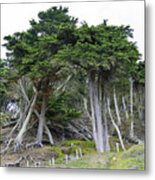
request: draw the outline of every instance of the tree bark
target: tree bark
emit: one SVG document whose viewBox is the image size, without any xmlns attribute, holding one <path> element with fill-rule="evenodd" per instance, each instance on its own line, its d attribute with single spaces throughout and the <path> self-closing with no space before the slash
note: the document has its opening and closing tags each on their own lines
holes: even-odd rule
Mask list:
<svg viewBox="0 0 155 180">
<path fill-rule="evenodd" d="M 48 136 L 50 144 L 53 145 L 54 145 L 54 142 L 53 137 L 45 121 L 44 125 L 45 131 Z M 39 121 L 40 117 L 40 116 L 37 110 L 35 108 L 34 112 L 36 116 L 38 119 Z"/>
<path fill-rule="evenodd" d="M 134 123 L 133 110 L 133 82 L 132 78 L 129 79 L 130 83 L 130 116 L 131 120 L 130 127 L 130 138 L 134 138 Z"/>
<path fill-rule="evenodd" d="M 89 78 L 90 78 L 89 81 L 90 81 L 90 85 L 92 92 L 91 92 L 93 96 L 92 95 L 93 100 L 92 98 L 93 103 L 94 111 L 96 128 L 97 140 L 96 139 L 97 151 L 100 152 L 104 152 L 103 136 L 103 130 L 102 117 L 101 108 L 99 100 L 99 96 L 97 87 L 96 83 L 97 84 L 95 80 L 95 75 L 93 74 L 91 74 Z"/>
<path fill-rule="evenodd" d="M 35 90 L 35 94 L 32 102 L 30 106 L 29 111 L 24 122 L 23 123 L 22 127 L 15 140 L 15 150 L 19 150 L 20 146 L 22 142 L 23 134 L 25 133 L 26 129 L 31 117 L 33 110 L 34 107 L 36 102 L 37 96 L 38 95 L 36 91 Z"/>
<path fill-rule="evenodd" d="M 106 152 L 110 152 L 109 138 L 108 131 L 108 127 L 106 113 L 107 115 L 106 109 L 106 105 L 105 98 L 104 96 L 103 105 L 104 103 L 103 110 L 103 120 L 104 118 L 103 126 L 104 132 L 103 130 L 103 135 L 104 143 L 103 141 L 104 145 L 104 151 Z"/>
<path fill-rule="evenodd" d="M 21 122 L 23 115 L 21 112 L 20 115 L 19 119 L 18 119 L 16 124 L 12 129 L 9 134 L 5 137 L 4 144 L 6 144 L 10 141 L 9 140 L 12 136 L 14 132 L 17 128 L 18 127 L 20 122 Z"/>
<path fill-rule="evenodd" d="M 43 95 L 42 104 L 41 108 L 41 112 L 39 120 L 39 124 L 37 134 L 36 140 L 36 144 L 41 145 L 42 143 L 43 134 L 43 130 L 46 119 L 45 115 L 46 111 L 47 103 L 47 96 L 45 95 Z"/>
<path fill-rule="evenodd" d="M 122 97 L 122 101 L 123 107 L 125 114 L 126 120 L 130 119 L 129 118 L 129 116 L 127 108 L 125 101 L 125 99 L 126 98 Z"/>
<path fill-rule="evenodd" d="M 29 101 L 29 99 L 24 88 L 22 81 L 22 79 L 19 79 L 19 86 L 20 84 L 22 94 L 24 98 L 28 103 Z"/>
<path fill-rule="evenodd" d="M 45 131 L 48 136 L 50 144 L 53 145 L 54 143 L 52 135 L 47 125 L 46 126 L 46 122 L 44 125 Z M 22 80 L 19 81 L 21 88 L 22 92 L 24 97 L 28 104 L 29 103 L 30 105 L 30 101 L 28 97 L 26 92 L 22 83 Z M 36 115 L 39 121 L 39 123 L 42 122 L 41 118 L 42 118 L 41 114 L 40 116 L 37 110 L 34 110 L 34 112 Z M 68 79 L 67 77 L 67 81 L 71 78 L 70 75 Z M 40 128 L 42 128 L 42 126 L 40 123 Z M 38 135 L 39 137 L 39 133 L 38 131 Z M 42 129 L 41 131 L 43 131 Z"/>
<path fill-rule="evenodd" d="M 100 83 L 101 89 L 100 87 L 101 94 L 101 98 L 102 96 L 101 101 L 102 114 L 103 126 L 103 137 L 104 151 L 106 152 L 110 152 L 109 138 L 108 129 L 107 114 L 107 108 L 106 101 L 106 97 L 108 93 L 107 90 L 108 90 L 106 82 L 103 77 L 103 74 L 100 78 Z"/>
<path fill-rule="evenodd" d="M 117 96 L 116 95 L 116 91 L 114 87 L 113 91 L 113 95 L 114 101 L 115 110 L 117 118 L 118 125 L 120 126 L 121 124 L 121 120 L 118 106 Z"/>
<path fill-rule="evenodd" d="M 111 112 L 110 104 L 110 100 L 108 97 L 107 101 L 107 105 L 110 118 L 113 125 L 116 130 L 116 132 L 117 132 L 120 143 L 123 150 L 125 151 L 126 149 L 124 145 L 121 133 L 118 126 L 117 125 L 114 120 Z"/>
<path fill-rule="evenodd" d="M 54 141 L 51 133 L 47 125 L 46 124 L 45 122 L 44 126 L 46 134 L 47 133 L 49 140 L 50 144 L 53 145 L 54 145 Z"/>
<path fill-rule="evenodd" d="M 94 109 L 93 98 L 94 94 L 93 93 L 92 83 L 90 79 L 89 81 L 89 96 L 90 100 L 91 114 L 92 125 L 93 133 L 93 138 L 95 142 L 96 148 L 97 149 L 98 149 L 98 145 L 97 132 L 96 122 Z"/>
</svg>

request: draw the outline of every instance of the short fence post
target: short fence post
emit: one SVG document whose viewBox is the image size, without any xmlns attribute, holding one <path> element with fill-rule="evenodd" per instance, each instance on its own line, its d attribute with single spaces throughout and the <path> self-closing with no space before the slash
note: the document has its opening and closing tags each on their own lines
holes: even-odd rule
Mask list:
<svg viewBox="0 0 155 180">
<path fill-rule="evenodd" d="M 83 149 L 79 148 L 79 153 L 81 159 L 82 157 L 82 150 Z"/>
<path fill-rule="evenodd" d="M 55 159 L 56 158 L 52 157 L 52 164 L 54 167 L 55 163 Z"/>
<path fill-rule="evenodd" d="M 67 165 L 69 158 L 67 154 L 65 156 L 65 161 Z"/>
<path fill-rule="evenodd" d="M 119 152 L 119 143 L 116 143 L 116 151 Z"/>
<path fill-rule="evenodd" d="M 76 150 L 76 157 L 77 161 L 79 158 L 79 154 L 77 148 Z"/>
</svg>

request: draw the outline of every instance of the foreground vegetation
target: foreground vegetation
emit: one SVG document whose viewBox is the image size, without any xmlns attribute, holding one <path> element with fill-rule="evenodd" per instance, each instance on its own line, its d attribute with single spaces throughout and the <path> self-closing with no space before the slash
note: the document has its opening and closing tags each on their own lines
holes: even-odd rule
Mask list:
<svg viewBox="0 0 155 180">
<path fill-rule="evenodd" d="M 127 169 L 136 170 L 144 170 L 145 166 L 144 161 L 145 161 L 144 154 L 144 144 L 134 145 L 130 144 L 129 150 L 116 152 L 116 149 L 111 152 L 98 153 L 95 149 L 95 143 L 91 142 L 75 140 L 70 140 L 62 143 L 57 146 L 49 147 L 51 146 L 45 146 L 41 148 L 33 148 L 26 152 L 25 151 L 21 151 L 17 153 L 13 153 L 9 152 L 2 157 L 2 166 L 7 166 L 30 167 L 36 167 L 59 168 L 72 168 L 103 169 L 108 170 L 112 169 L 119 170 L 129 170 Z M 20 158 L 23 157 L 23 159 Z"/>
<path fill-rule="evenodd" d="M 131 169 L 140 170 L 144 170 L 144 145 L 140 145 L 138 146 L 134 146 L 125 152 L 114 153 L 114 152 L 100 154 L 96 153 L 94 153 L 90 155 L 85 156 L 81 159 L 67 163 L 69 164 L 62 166 L 59 167 L 72 168 L 85 168 L 104 169 L 122 170 L 126 170 Z"/>
</svg>

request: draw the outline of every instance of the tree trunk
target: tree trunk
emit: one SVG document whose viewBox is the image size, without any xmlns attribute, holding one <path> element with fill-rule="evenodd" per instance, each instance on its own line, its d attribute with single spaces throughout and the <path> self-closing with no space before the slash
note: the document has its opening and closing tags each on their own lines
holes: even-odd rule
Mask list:
<svg viewBox="0 0 155 180">
<path fill-rule="evenodd" d="M 46 121 L 44 124 L 45 133 L 48 135 L 49 141 L 51 145 L 54 145 L 54 142 L 53 137 L 47 125 L 46 126 Z M 40 117 L 40 116 L 37 110 L 34 110 L 34 112 L 36 116 L 38 119 L 39 121 Z"/>
<path fill-rule="evenodd" d="M 131 120 L 130 129 L 130 138 L 134 138 L 134 123 L 133 110 L 133 82 L 132 78 L 129 79 L 130 83 L 130 116 Z"/>
<path fill-rule="evenodd" d="M 45 132 L 46 132 L 49 139 L 50 144 L 53 145 L 54 145 L 54 141 L 51 133 L 47 125 L 45 124 L 44 123 Z"/>
<path fill-rule="evenodd" d="M 24 98 L 28 103 L 29 101 L 29 99 L 24 88 L 22 81 L 22 79 L 19 79 L 19 86 L 20 84 L 22 94 Z"/>
<path fill-rule="evenodd" d="M 31 117 L 33 110 L 34 107 L 36 102 L 37 96 L 38 95 L 36 91 L 32 102 L 30 106 L 29 111 L 24 122 L 23 123 L 22 127 L 20 131 L 15 140 L 15 150 L 19 150 L 20 146 L 22 142 L 23 134 L 25 133 L 26 129 Z"/>
<path fill-rule="evenodd" d="M 115 110 L 117 118 L 118 125 L 120 126 L 121 124 L 121 120 L 119 112 L 118 103 L 116 95 L 116 91 L 114 87 L 113 94 L 114 102 Z"/>
<path fill-rule="evenodd" d="M 106 82 L 103 77 L 103 75 L 101 75 L 100 78 L 100 85 L 101 103 L 100 102 L 102 111 L 103 128 L 103 137 L 104 151 L 106 152 L 110 152 L 109 138 L 108 129 L 107 114 L 107 112 L 106 97 L 108 93 L 107 90 L 108 90 Z"/>
<path fill-rule="evenodd" d="M 94 110 L 95 120 L 96 126 L 97 142 L 96 140 L 97 146 L 97 151 L 100 152 L 104 152 L 103 136 L 103 128 L 102 119 L 101 108 L 100 104 L 99 99 L 98 91 L 95 79 L 95 75 L 93 74 L 92 73 L 90 77 L 89 81 L 90 79 L 90 84 L 91 88 L 90 88 L 92 91 L 92 95 L 94 96 L 92 96 Z"/>
<path fill-rule="evenodd" d="M 46 126 L 46 122 L 44 125 L 45 131 L 48 136 L 50 144 L 53 145 L 54 143 L 52 135 L 47 125 Z M 30 101 L 27 95 L 23 85 L 22 82 L 22 81 L 20 78 L 19 84 L 20 84 L 23 95 L 23 96 L 27 102 L 29 105 L 30 103 Z M 37 110 L 34 110 L 34 112 L 36 115 L 40 123 L 42 120 L 39 118 L 42 118 L 39 114 Z M 69 79 L 70 78 L 66 79 L 69 80 Z"/>
<path fill-rule="evenodd" d="M 118 135 L 119 140 L 122 148 L 124 151 L 126 150 L 124 145 L 121 133 L 118 126 L 117 125 L 114 120 L 111 112 L 110 104 L 110 100 L 108 97 L 107 101 L 107 105 L 110 118 L 113 125 L 116 130 L 116 131 Z"/>
<path fill-rule="evenodd" d="M 130 119 L 129 118 L 129 116 L 128 111 L 126 106 L 125 99 L 126 98 L 122 97 L 122 101 L 123 107 L 125 114 L 126 120 Z"/>
<path fill-rule="evenodd" d="M 39 124 L 37 134 L 36 140 L 36 144 L 41 145 L 42 145 L 43 131 L 44 126 L 46 118 L 45 116 L 47 104 L 47 96 L 45 95 L 43 95 L 42 105 L 41 108 L 41 112 L 39 120 Z"/>
<path fill-rule="evenodd" d="M 106 105 L 105 98 L 104 96 L 103 105 L 104 103 L 103 110 L 103 120 L 104 118 L 103 126 L 104 132 L 103 130 L 103 135 L 104 143 L 103 141 L 104 145 L 104 151 L 106 152 L 110 152 L 109 138 L 108 131 L 108 127 L 106 113 L 107 115 L 106 109 Z"/>
<path fill-rule="evenodd" d="M 94 87 L 94 101 L 95 113 L 96 119 L 97 131 L 98 139 L 99 147 L 98 151 L 100 152 L 104 152 L 103 141 L 103 126 L 102 122 L 101 109 L 99 102 L 97 91 L 96 87 Z"/>
<path fill-rule="evenodd" d="M 98 148 L 98 142 L 97 135 L 96 122 L 94 109 L 93 96 L 94 96 L 93 92 L 92 83 L 90 79 L 89 81 L 89 96 L 90 100 L 91 114 L 92 125 L 93 133 L 93 138 L 95 142 L 96 148 L 97 150 Z"/>
<path fill-rule="evenodd" d="M 20 123 L 22 119 L 23 115 L 22 111 L 21 113 L 20 111 L 20 115 L 19 119 L 18 119 L 16 124 L 12 129 L 9 134 L 5 137 L 4 144 L 6 144 L 10 141 L 9 140 L 12 136 L 15 130 L 16 130 Z"/>
</svg>

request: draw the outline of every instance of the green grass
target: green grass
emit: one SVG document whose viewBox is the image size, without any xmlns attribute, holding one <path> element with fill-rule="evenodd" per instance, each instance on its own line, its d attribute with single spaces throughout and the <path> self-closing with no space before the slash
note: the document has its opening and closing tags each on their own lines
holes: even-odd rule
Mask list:
<svg viewBox="0 0 155 180">
<path fill-rule="evenodd" d="M 66 148 L 67 149 L 68 147 L 69 153 L 69 154 L 74 155 L 76 154 L 76 150 L 82 149 L 81 150 L 83 155 L 87 155 L 96 153 L 95 146 L 95 142 L 93 141 L 88 141 L 72 140 L 66 140 L 68 141 L 64 141 L 61 145 L 62 148 Z"/>
<path fill-rule="evenodd" d="M 64 155 L 60 149 L 58 147 L 54 146 L 49 148 L 51 149 L 50 150 L 53 158 L 54 157 L 56 159 L 55 163 L 59 163 L 58 164 L 63 162 L 64 160 Z"/>
<path fill-rule="evenodd" d="M 124 152 L 118 152 L 120 153 L 113 152 L 98 154 L 100 153 L 94 153 L 89 155 L 83 156 L 83 158 L 78 160 L 72 161 L 67 164 L 60 165 L 59 167 L 66 168 L 87 168 L 106 169 L 113 169 L 126 170 L 130 169 L 139 170 L 144 170 L 144 145 L 137 145 Z"/>
<path fill-rule="evenodd" d="M 62 146 L 68 147 L 69 146 L 74 146 L 83 148 L 87 147 L 85 148 L 95 148 L 95 142 L 93 141 L 87 141 L 73 140 L 66 140 L 68 141 L 64 141 L 61 145 Z"/>
</svg>

